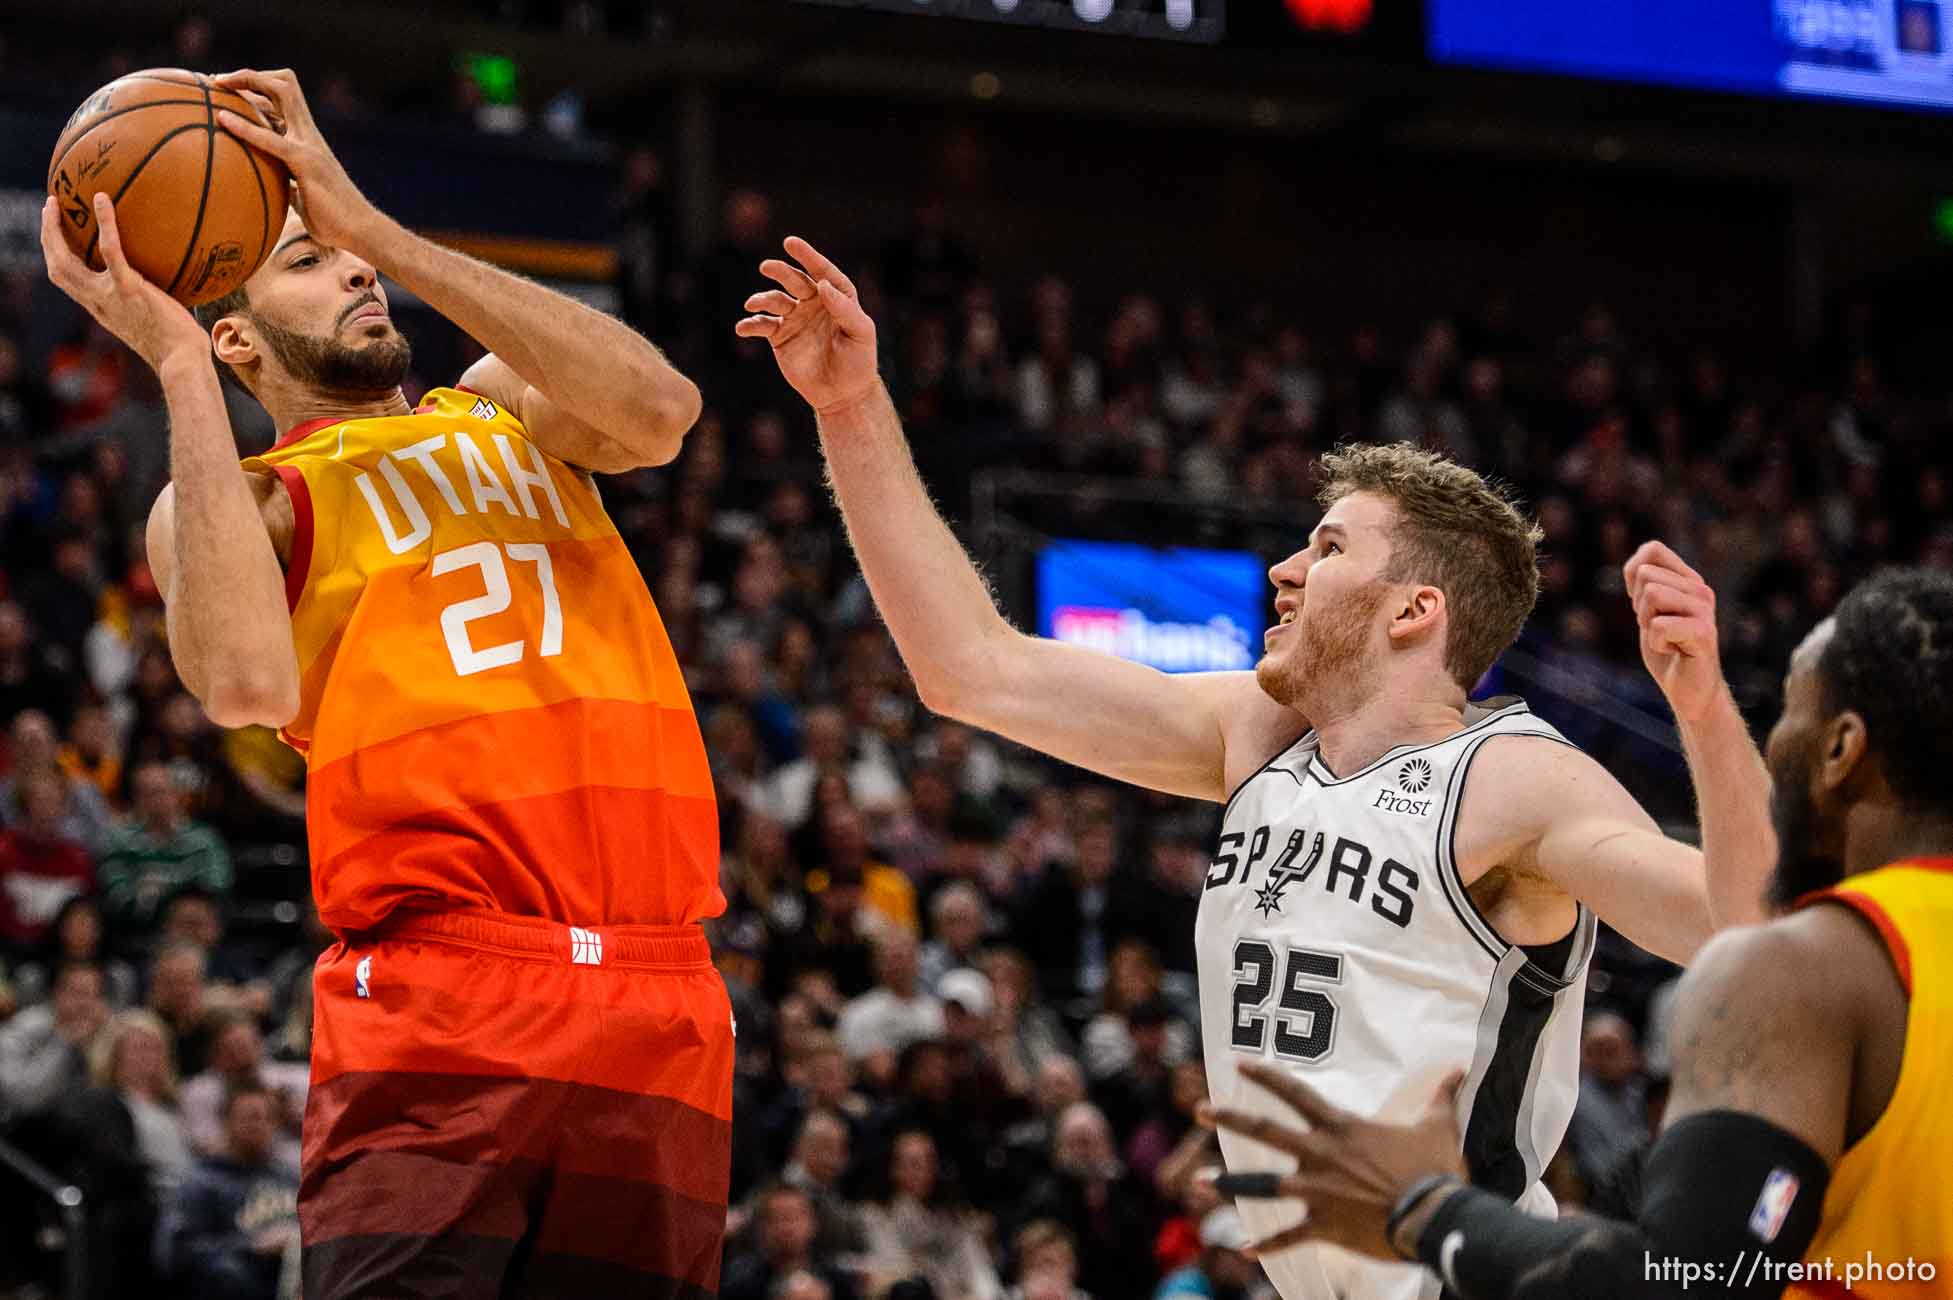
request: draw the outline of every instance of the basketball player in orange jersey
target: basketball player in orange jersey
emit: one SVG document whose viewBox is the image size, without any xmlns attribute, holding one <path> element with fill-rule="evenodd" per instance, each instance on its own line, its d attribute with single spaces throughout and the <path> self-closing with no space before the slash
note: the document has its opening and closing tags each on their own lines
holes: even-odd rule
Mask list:
<svg viewBox="0 0 1953 1300">
<path fill-rule="evenodd" d="M 1943 1300 L 1953 1296 L 1953 1131 L 1945 1116 L 1953 1085 L 1953 791 L 1944 764 L 1953 728 L 1953 576 L 1924 570 L 1893 570 L 1860 584 L 1795 652 L 1768 753 L 1779 854 L 1773 893 L 1787 915 L 1716 938 L 1687 971 L 1674 1003 L 1674 1085 L 1661 1137 L 1646 1159 L 1639 1222 L 1539 1222 L 1462 1183 L 1449 1107 L 1437 1105 L 1415 1126 L 1372 1124 L 1331 1105 L 1300 1081 L 1257 1069 L 1252 1077 L 1307 1121 L 1308 1131 L 1260 1116 L 1219 1114 L 1218 1123 L 1298 1158 L 1293 1175 L 1223 1178 L 1227 1191 L 1300 1198 L 1310 1209 L 1302 1228 L 1263 1244 L 1264 1255 L 1313 1239 L 1377 1255 L 1418 1258 L 1467 1300 L 1603 1300 L 1705 1293 L 1812 1299 Z"/>
<path fill-rule="evenodd" d="M 299 200 L 268 261 L 235 294 L 192 315 L 126 266 L 109 203 L 96 201 L 107 271 L 94 274 L 68 251 L 49 209 L 42 242 L 52 278 L 157 370 L 170 411 L 172 476 L 149 521 L 149 549 L 180 674 L 220 725 L 272 724 L 308 758 L 308 829 L 318 910 L 341 940 L 320 959 L 300 1206 L 306 1300 L 406 1297 L 712 1295 L 717 1285 L 727 1187 L 733 1021 L 698 922 L 721 911 L 715 804 L 700 733 L 662 623 L 589 473 L 668 462 L 700 409 L 697 389 L 629 328 L 558 294 L 410 235 L 363 198 L 324 143 L 291 73 L 243 71 L 220 80 L 257 98 L 277 131 L 223 118 L 222 125 L 288 164 Z M 491 349 L 458 383 L 409 407 L 400 390 L 410 351 L 388 316 L 382 270 Z M 270 450 L 237 464 L 216 367 L 227 367 L 286 430 Z"/>
</svg>

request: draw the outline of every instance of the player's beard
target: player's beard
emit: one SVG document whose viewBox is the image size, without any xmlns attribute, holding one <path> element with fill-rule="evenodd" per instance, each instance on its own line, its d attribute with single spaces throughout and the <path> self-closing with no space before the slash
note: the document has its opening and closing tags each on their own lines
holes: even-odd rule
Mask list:
<svg viewBox="0 0 1953 1300">
<path fill-rule="evenodd" d="M 1347 593 L 1333 606 L 1312 611 L 1306 610 L 1297 620 L 1299 634 L 1281 657 L 1265 656 L 1256 668 L 1257 682 L 1272 699 L 1311 717 L 1311 705 L 1320 705 L 1327 686 L 1341 699 L 1361 699 L 1368 694 L 1377 672 L 1369 647 L 1372 624 L 1388 595 L 1387 582 L 1375 579 Z"/>
<path fill-rule="evenodd" d="M 253 320 L 273 355 L 292 376 L 324 391 L 367 394 L 389 392 L 399 387 L 411 366 L 411 345 L 395 328 L 387 336 L 358 347 L 349 346 L 332 337 L 318 337 L 291 331 L 258 316 Z"/>
<path fill-rule="evenodd" d="M 1770 881 L 1770 899 L 1777 907 L 1786 907 L 1805 894 L 1837 885 L 1845 877 L 1842 858 L 1824 848 L 1823 820 L 1810 793 L 1810 777 L 1816 761 L 1815 737 L 1772 766 L 1771 816 L 1778 843 L 1778 859 Z"/>
</svg>

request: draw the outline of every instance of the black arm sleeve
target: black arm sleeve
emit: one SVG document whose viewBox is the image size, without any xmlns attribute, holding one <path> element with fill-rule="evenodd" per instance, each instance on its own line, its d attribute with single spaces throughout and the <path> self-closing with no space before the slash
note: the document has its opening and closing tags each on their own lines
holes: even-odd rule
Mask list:
<svg viewBox="0 0 1953 1300">
<path fill-rule="evenodd" d="M 1822 1158 L 1796 1135 L 1755 1116 L 1722 1109 L 1690 1116 L 1666 1131 L 1650 1153 L 1645 1175 L 1645 1199 L 1637 1223 L 1580 1217 L 1559 1221 L 1534 1219 L 1499 1197 L 1477 1189 L 1460 1189 L 1445 1200 L 1417 1241 L 1419 1258 L 1467 1300 L 1654 1300 L 1700 1286 L 1720 1294 L 1776 1300 L 1791 1279 L 1784 1266 L 1802 1259 L 1816 1233 L 1830 1172 Z"/>
</svg>

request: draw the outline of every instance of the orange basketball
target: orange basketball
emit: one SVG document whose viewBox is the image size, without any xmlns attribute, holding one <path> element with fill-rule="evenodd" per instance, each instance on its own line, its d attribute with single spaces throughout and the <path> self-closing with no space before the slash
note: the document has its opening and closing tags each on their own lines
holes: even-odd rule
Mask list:
<svg viewBox="0 0 1953 1300">
<path fill-rule="evenodd" d="M 261 123 L 264 117 L 237 92 L 217 89 L 207 76 L 179 69 L 153 69 L 126 75 L 95 91 L 73 114 L 56 143 L 47 181 L 48 192 L 57 199 L 68 244 L 97 270 L 103 268 L 91 198 L 103 190 L 113 199 L 124 252 L 133 268 L 187 306 L 217 299 L 242 284 L 268 256 L 286 218 L 290 176 L 282 163 L 221 129 L 215 116 L 221 108 Z"/>
</svg>

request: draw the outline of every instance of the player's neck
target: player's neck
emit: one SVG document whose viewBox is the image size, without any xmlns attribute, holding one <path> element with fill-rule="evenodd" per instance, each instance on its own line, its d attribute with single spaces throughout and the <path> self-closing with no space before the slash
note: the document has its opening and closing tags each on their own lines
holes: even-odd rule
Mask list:
<svg viewBox="0 0 1953 1300">
<path fill-rule="evenodd" d="M 302 424 L 327 419 L 335 422 L 353 419 L 408 415 L 411 409 L 402 391 L 397 388 L 385 393 L 355 394 L 321 391 L 316 389 L 266 393 L 262 401 L 281 434 Z"/>
<path fill-rule="evenodd" d="M 1464 697 L 1450 692 L 1438 696 L 1418 695 L 1387 688 L 1360 700 L 1355 699 L 1309 714 L 1323 762 L 1335 773 L 1346 774 L 1360 770 L 1393 748 L 1433 743 L 1463 728 Z"/>
<path fill-rule="evenodd" d="M 1847 813 L 1845 867 L 1847 877 L 1897 862 L 1953 855 L 1953 821 L 1915 812 L 1882 802 L 1876 805 L 1861 803 Z"/>
</svg>

